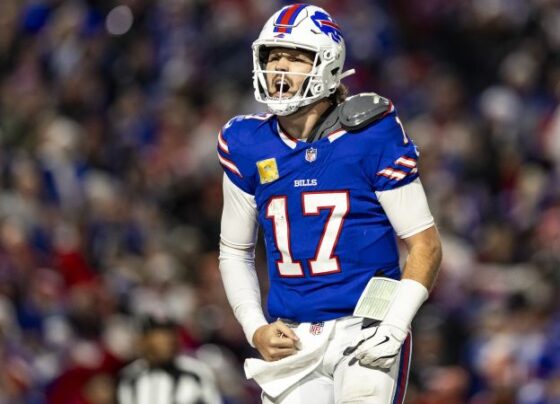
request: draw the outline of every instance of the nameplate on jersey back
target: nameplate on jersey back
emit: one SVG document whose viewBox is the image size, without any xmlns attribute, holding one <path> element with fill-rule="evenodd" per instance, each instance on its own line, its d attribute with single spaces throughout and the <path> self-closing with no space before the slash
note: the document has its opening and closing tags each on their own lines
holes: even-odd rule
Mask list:
<svg viewBox="0 0 560 404">
<path fill-rule="evenodd" d="M 258 170 L 261 184 L 271 183 L 279 178 L 279 173 L 275 157 L 269 159 L 261 160 L 256 163 Z"/>
</svg>

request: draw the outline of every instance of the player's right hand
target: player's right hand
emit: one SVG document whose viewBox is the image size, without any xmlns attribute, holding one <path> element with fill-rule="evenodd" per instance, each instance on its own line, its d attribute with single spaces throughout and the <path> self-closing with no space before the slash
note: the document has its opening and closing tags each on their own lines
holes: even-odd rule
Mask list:
<svg viewBox="0 0 560 404">
<path fill-rule="evenodd" d="M 360 334 L 349 347 L 345 350 L 344 354 L 347 355 L 353 354 L 355 358 L 361 365 L 381 368 L 386 369 L 390 368 L 396 361 L 402 345 L 408 334 L 404 331 L 394 326 L 381 323 L 380 326 L 363 329 Z M 355 362 L 350 360 L 349 365 Z"/>
<path fill-rule="evenodd" d="M 298 349 L 299 339 L 293 330 L 280 320 L 278 320 L 273 323 L 259 327 L 255 332 L 252 339 L 253 344 L 262 356 L 265 361 L 276 361 L 291 355 L 295 354 Z"/>
</svg>

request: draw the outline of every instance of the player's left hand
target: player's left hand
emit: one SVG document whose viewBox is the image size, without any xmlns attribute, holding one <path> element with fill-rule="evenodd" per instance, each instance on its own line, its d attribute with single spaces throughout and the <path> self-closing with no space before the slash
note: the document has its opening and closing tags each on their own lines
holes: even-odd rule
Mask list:
<svg viewBox="0 0 560 404">
<path fill-rule="evenodd" d="M 383 368 L 390 368 L 395 362 L 399 353 L 403 343 L 408 334 L 399 328 L 391 325 L 381 324 L 378 326 L 364 329 L 361 334 L 344 353 L 347 355 L 354 353 L 354 357 L 358 360 L 361 365 Z"/>
<path fill-rule="evenodd" d="M 280 320 L 278 320 L 273 323 L 264 325 L 258 328 L 253 335 L 253 343 L 255 347 L 266 361 L 276 361 L 296 353 L 299 348 L 299 339 L 295 332 L 290 327 Z"/>
</svg>

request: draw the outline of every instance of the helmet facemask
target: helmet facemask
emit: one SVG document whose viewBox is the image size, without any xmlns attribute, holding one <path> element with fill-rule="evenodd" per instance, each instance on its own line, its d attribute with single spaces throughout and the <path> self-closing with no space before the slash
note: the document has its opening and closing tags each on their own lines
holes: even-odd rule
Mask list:
<svg viewBox="0 0 560 404">
<path fill-rule="evenodd" d="M 294 49 L 294 46 L 283 46 L 279 44 L 269 45 L 259 44 L 255 44 L 253 54 L 255 55 L 253 75 L 255 90 L 255 97 L 258 102 L 266 103 L 270 111 L 277 115 L 288 115 L 294 112 L 301 107 L 308 105 L 320 99 L 325 97 L 324 91 L 325 85 L 322 72 L 323 69 L 322 60 L 319 53 L 314 50 L 302 49 L 304 51 L 314 54 L 312 67 L 309 73 L 284 71 L 280 70 L 266 70 L 267 60 L 270 48 L 274 47 L 276 48 L 285 47 L 289 49 Z M 281 87 L 279 94 L 271 95 L 268 86 L 267 79 L 267 75 L 271 75 L 280 76 L 280 81 L 290 81 L 288 77 L 301 76 L 305 77 L 296 94 L 288 98 L 283 98 L 284 91 Z"/>
</svg>

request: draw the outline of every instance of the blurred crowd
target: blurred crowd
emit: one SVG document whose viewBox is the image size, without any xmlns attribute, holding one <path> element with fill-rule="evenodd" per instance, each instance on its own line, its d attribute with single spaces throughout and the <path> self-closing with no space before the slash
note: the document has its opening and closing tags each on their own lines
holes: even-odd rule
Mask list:
<svg viewBox="0 0 560 404">
<path fill-rule="evenodd" d="M 182 350 L 206 362 L 215 372 L 225 403 L 257 403 L 258 387 L 243 378 L 242 359 L 253 354 L 232 314 L 222 288 L 217 265 L 222 175 L 215 152 L 217 130 L 233 115 L 261 111 L 252 96 L 250 46 L 266 19 L 285 2 L 266 0 L 0 0 L 0 361 L 0 403 L 111 404 L 118 371 L 137 356 L 138 318 L 146 314 L 167 315 L 180 324 Z M 345 81 L 353 93 L 372 90 L 392 99 L 409 134 L 421 152 L 421 176 L 444 241 L 444 260 L 438 285 L 414 322 L 415 343 L 408 399 L 410 404 L 501 403 L 543 404 L 560 403 L 560 3 L 556 0 L 329 0 L 312 2 L 329 10 L 343 29 L 348 48 L 347 67 L 358 71 Z M 256 256 L 262 280 L 267 279 L 262 247 Z"/>
</svg>

